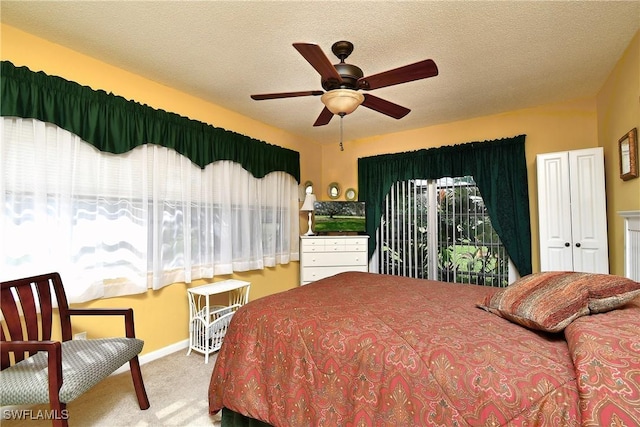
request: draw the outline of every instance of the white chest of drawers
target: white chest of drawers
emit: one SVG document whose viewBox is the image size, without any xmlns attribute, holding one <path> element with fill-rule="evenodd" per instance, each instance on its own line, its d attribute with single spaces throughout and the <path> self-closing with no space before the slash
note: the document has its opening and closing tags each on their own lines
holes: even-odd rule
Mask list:
<svg viewBox="0 0 640 427">
<path fill-rule="evenodd" d="M 347 271 L 355 271 L 368 272 L 367 246 L 368 242 L 368 236 L 350 235 L 348 236 L 301 236 L 300 255 L 300 284 L 304 285 L 323 278 Z"/>
</svg>

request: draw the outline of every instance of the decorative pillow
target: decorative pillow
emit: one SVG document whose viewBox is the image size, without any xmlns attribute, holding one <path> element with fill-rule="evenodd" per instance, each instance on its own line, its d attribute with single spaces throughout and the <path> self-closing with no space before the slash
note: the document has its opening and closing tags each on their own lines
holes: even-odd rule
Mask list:
<svg viewBox="0 0 640 427">
<path fill-rule="evenodd" d="M 525 276 L 502 290 L 486 298 L 477 306 L 497 315 L 529 328 L 551 332 L 560 332 L 576 318 L 594 313 L 606 312 L 620 307 L 640 295 L 640 283 L 620 276 L 603 274 L 568 272 L 542 272 Z"/>
</svg>

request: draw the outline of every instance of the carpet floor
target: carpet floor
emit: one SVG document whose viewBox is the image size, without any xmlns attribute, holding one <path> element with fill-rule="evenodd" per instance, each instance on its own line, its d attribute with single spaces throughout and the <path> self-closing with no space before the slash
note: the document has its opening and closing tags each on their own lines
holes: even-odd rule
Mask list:
<svg viewBox="0 0 640 427">
<path fill-rule="evenodd" d="M 150 408 L 143 411 L 139 409 L 129 371 L 109 377 L 72 402 L 67 405 L 70 427 L 98 426 L 113 427 L 180 426 L 220 426 L 220 413 L 210 417 L 208 410 L 208 388 L 211 375 L 215 362 L 215 354 L 209 359 L 209 363 L 205 364 L 203 355 L 196 353 L 186 356 L 186 350 L 182 350 L 141 366 L 145 386 L 150 403 Z M 48 404 L 22 407 L 13 407 L 9 410 L 3 407 L 0 421 L 3 427 L 30 427 L 51 426 L 51 421 L 44 419 Z"/>
</svg>

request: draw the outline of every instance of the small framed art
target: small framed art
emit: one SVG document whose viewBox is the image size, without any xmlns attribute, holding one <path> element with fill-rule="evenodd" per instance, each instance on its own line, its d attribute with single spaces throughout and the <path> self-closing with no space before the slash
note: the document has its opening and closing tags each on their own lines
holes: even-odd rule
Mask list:
<svg viewBox="0 0 640 427">
<path fill-rule="evenodd" d="M 339 198 L 341 191 L 340 185 L 336 182 L 332 182 L 328 187 L 328 194 L 329 198 L 334 200 Z"/>
<path fill-rule="evenodd" d="M 637 128 L 634 128 L 622 137 L 619 141 L 620 176 L 621 180 L 627 180 L 638 177 L 638 157 Z"/>
</svg>

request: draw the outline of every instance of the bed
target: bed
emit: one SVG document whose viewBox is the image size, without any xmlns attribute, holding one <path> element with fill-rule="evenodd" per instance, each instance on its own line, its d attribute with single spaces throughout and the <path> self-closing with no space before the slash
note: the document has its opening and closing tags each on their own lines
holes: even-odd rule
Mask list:
<svg viewBox="0 0 640 427">
<path fill-rule="evenodd" d="M 614 276 L 596 275 L 617 280 L 614 294 L 602 288 L 586 291 L 596 276 L 583 275 L 571 286 L 554 281 L 555 293 L 531 294 L 551 280 L 547 274 L 527 283 L 527 298 L 505 293 L 515 285 L 504 289 L 431 281 L 367 273 L 348 272 L 257 300 L 240 308 L 234 316 L 215 364 L 209 389 L 209 409 L 212 414 L 223 409 L 223 426 L 243 417 L 275 426 L 425 426 L 429 425 L 448 426 L 640 426 L 640 283 Z M 537 305 L 533 319 L 522 314 Z M 560 307 L 549 309 L 550 301 Z"/>
</svg>

